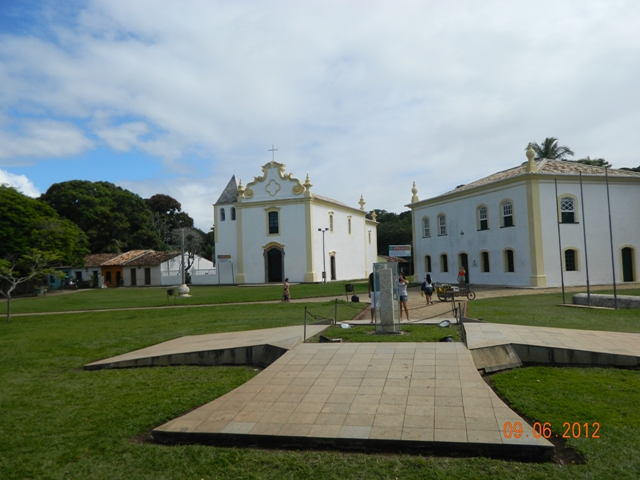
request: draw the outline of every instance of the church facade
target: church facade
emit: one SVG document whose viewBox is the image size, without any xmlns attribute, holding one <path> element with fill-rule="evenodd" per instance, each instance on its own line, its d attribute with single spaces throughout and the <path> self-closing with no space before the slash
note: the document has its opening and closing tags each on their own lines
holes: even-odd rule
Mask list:
<svg viewBox="0 0 640 480">
<path fill-rule="evenodd" d="M 412 212 L 415 272 L 422 279 L 428 272 L 436 282 L 456 283 L 460 267 L 466 268 L 466 283 L 528 287 L 571 285 L 586 285 L 588 272 L 590 284 L 612 284 L 615 275 L 616 282 L 638 282 L 640 239 L 640 173 L 622 170 L 606 169 L 572 162 L 548 160 L 533 161 L 533 149 L 527 152 L 528 161 L 514 168 L 494 174 L 427 200 L 419 201 L 414 184 L 412 203 L 408 205 Z M 609 226 L 608 196 L 611 204 L 611 233 Z"/>
<path fill-rule="evenodd" d="M 372 270 L 372 266 L 377 260 L 377 221 L 367 218 L 362 197 L 359 209 L 311 192 L 312 185 L 307 177 L 304 183 L 285 172 L 285 165 L 272 161 L 262 167 L 263 174 L 245 186 L 233 176 L 214 206 L 216 268 L 219 283 L 282 283 L 286 277 L 291 282 L 321 282 L 325 271 L 327 281 L 365 278 Z"/>
</svg>

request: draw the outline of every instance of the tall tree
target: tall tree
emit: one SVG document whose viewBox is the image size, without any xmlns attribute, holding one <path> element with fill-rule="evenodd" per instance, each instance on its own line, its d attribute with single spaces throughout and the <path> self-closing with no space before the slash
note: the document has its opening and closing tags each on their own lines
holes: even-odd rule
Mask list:
<svg viewBox="0 0 640 480">
<path fill-rule="evenodd" d="M 61 263 L 68 265 L 83 265 L 85 255 L 89 253 L 87 237 L 77 225 L 67 219 L 61 218 L 55 210 L 45 203 L 22 194 L 14 188 L 4 185 L 0 185 L 0 258 L 6 258 L 10 256 L 23 256 L 32 249 L 42 252 L 48 257 L 57 257 Z"/>
<path fill-rule="evenodd" d="M 376 219 L 379 223 L 377 230 L 378 255 L 388 255 L 389 251 L 389 245 L 403 245 L 412 244 L 412 235 L 411 212 L 407 211 L 397 214 L 383 210 L 375 210 L 377 216 Z"/>
<path fill-rule="evenodd" d="M 11 302 L 12 294 L 19 285 L 38 280 L 42 277 L 53 272 L 51 266 L 67 265 L 82 266 L 87 252 L 87 238 L 77 225 L 70 221 L 59 217 L 56 211 L 41 201 L 31 198 L 6 185 L 0 185 L 0 294 L 7 299 L 7 321 L 11 316 Z"/>
<path fill-rule="evenodd" d="M 144 200 L 134 193 L 108 182 L 95 182 L 75 180 L 54 184 L 40 198 L 52 207 L 62 216 L 76 223 L 88 236 L 92 253 L 117 253 L 128 250 L 139 249 L 162 249 L 162 243 L 160 237 L 154 228 L 151 211 Z"/>
<path fill-rule="evenodd" d="M 558 139 L 554 137 L 547 137 L 541 145 L 532 141 L 532 147 L 536 155 L 535 159 L 538 160 L 545 158 L 555 160 L 564 160 L 566 156 L 573 156 L 574 152 L 567 146 L 558 146 Z"/>
<path fill-rule="evenodd" d="M 186 212 L 182 212 L 180 202 L 170 196 L 163 194 L 157 194 L 145 200 L 152 213 L 153 223 L 155 228 L 166 247 L 170 247 L 172 232 L 176 229 L 193 227 L 194 221 Z"/>
</svg>

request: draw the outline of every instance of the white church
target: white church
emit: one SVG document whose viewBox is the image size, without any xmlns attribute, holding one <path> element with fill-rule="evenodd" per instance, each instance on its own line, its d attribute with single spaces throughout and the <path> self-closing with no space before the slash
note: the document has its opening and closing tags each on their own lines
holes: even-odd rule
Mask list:
<svg viewBox="0 0 640 480">
<path fill-rule="evenodd" d="M 535 162 L 533 149 L 528 148 L 526 162 L 514 168 L 499 172 L 429 199 L 419 201 L 414 183 L 412 202 L 408 206 L 412 212 L 415 273 L 422 279 L 428 272 L 436 282 L 455 283 L 461 266 L 466 269 L 466 283 L 536 287 L 586 284 L 588 271 L 590 284 L 612 284 L 615 275 L 616 282 L 637 282 L 640 268 L 638 253 L 640 246 L 640 173 L 624 170 L 606 169 L 573 162 L 544 159 Z M 609 225 L 608 197 L 611 205 L 611 231 Z"/>
<path fill-rule="evenodd" d="M 351 207 L 332 199 L 312 193 L 308 174 L 304 184 L 285 171 L 285 165 L 272 161 L 262 167 L 263 174 L 244 186 L 233 176 L 214 206 L 214 232 L 218 282 L 224 284 L 237 284 L 282 283 L 286 277 L 291 282 L 314 282 L 366 278 L 377 260 L 377 224 L 374 213 L 372 219 L 367 218 L 362 195 L 359 202 L 360 208 Z"/>
</svg>

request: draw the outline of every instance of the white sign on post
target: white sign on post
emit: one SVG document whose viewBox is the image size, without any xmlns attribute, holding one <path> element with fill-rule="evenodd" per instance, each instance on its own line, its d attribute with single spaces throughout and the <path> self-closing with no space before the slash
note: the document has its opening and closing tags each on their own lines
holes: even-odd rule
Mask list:
<svg viewBox="0 0 640 480">
<path fill-rule="evenodd" d="M 411 245 L 389 245 L 389 257 L 411 257 Z"/>
<path fill-rule="evenodd" d="M 217 259 L 218 263 L 231 263 L 232 259 L 232 256 L 230 255 L 217 255 Z"/>
</svg>

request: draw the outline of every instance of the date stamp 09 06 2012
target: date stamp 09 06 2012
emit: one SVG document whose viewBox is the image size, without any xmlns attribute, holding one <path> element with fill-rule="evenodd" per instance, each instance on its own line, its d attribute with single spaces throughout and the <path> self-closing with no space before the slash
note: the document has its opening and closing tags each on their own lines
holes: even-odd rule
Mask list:
<svg viewBox="0 0 640 480">
<path fill-rule="evenodd" d="M 505 422 L 503 425 L 503 433 L 505 438 L 517 438 L 533 436 L 535 439 L 542 437 L 548 439 L 555 435 L 556 438 L 561 435 L 553 433 L 550 422 L 535 422 L 531 428 L 531 434 L 525 432 L 521 422 Z M 563 422 L 564 433 L 560 437 L 565 439 L 574 438 L 601 438 L 598 434 L 600 427 L 600 422 L 591 422 L 591 430 L 588 422 L 582 424 L 578 422 Z"/>
</svg>

